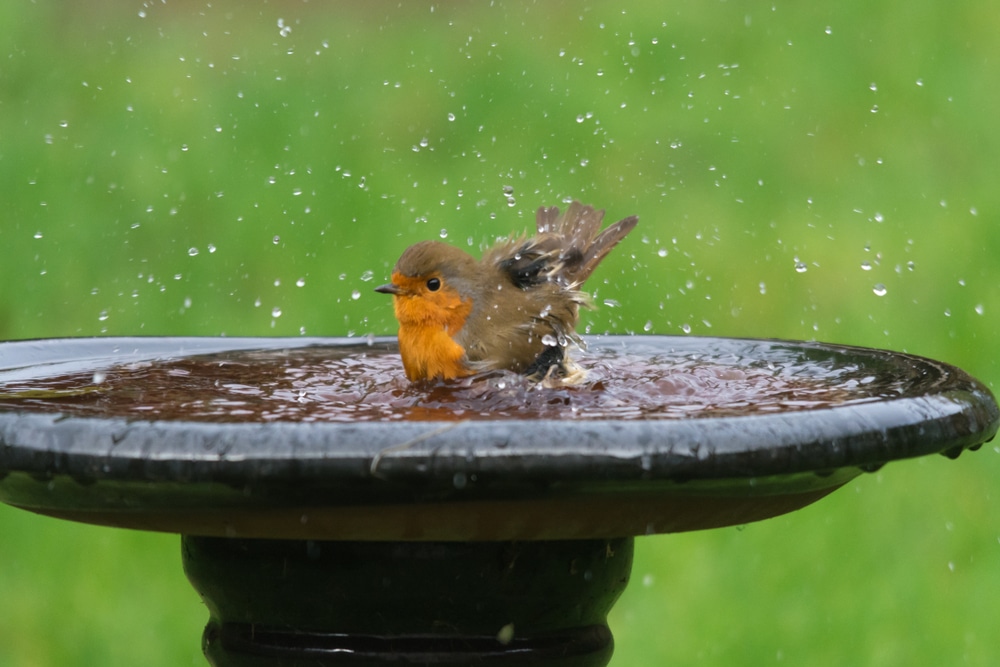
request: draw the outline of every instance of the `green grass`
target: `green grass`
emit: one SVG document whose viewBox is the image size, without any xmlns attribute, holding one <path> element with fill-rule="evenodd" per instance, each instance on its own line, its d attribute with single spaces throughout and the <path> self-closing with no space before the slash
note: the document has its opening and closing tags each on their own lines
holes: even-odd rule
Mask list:
<svg viewBox="0 0 1000 667">
<path fill-rule="evenodd" d="M 372 292 L 408 243 L 441 235 L 474 251 L 497 236 L 530 227 L 535 208 L 575 197 L 607 209 L 610 218 L 639 214 L 641 227 L 606 262 L 589 287 L 620 304 L 585 314 L 588 331 L 808 338 L 905 350 L 956 363 L 995 387 L 1000 375 L 995 349 L 1000 298 L 1000 191 L 997 187 L 1000 16 L 977 2 L 928 5 L 845 2 L 819 7 L 753 2 L 631 3 L 625 8 L 574 3 L 356 3 L 3 3 L 0 10 L 0 339 L 108 334 L 359 335 L 394 331 L 388 300 Z M 634 583 L 613 612 L 617 664 L 995 665 L 1000 653 L 988 636 L 1000 586 L 1000 460 L 991 444 L 955 462 L 933 459 L 891 465 L 799 513 L 741 529 L 639 539 Z M 203 665 L 197 639 L 207 614 L 180 571 L 178 538 L 72 525 L 0 506 L 0 665 Z"/>
</svg>

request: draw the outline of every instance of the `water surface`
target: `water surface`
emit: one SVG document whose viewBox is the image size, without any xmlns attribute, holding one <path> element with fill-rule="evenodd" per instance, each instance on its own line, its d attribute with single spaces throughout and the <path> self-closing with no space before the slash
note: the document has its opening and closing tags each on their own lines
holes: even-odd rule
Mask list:
<svg viewBox="0 0 1000 667">
<path fill-rule="evenodd" d="M 215 422 L 272 421 L 318 422 L 424 420 L 578 419 L 685 419 L 810 410 L 904 396 L 925 374 L 927 369 L 893 367 L 891 372 L 879 372 L 881 367 L 891 365 L 887 353 L 751 340 L 667 346 L 617 340 L 612 343 L 595 342 L 587 351 L 575 351 L 574 358 L 587 372 L 586 381 L 574 387 L 547 388 L 512 373 L 498 373 L 456 381 L 413 384 L 406 380 L 397 350 L 387 344 L 319 345 L 285 349 L 243 350 L 159 360 L 146 360 L 51 376 L 0 382 L 0 410 L 48 411 L 74 415 Z"/>
</svg>

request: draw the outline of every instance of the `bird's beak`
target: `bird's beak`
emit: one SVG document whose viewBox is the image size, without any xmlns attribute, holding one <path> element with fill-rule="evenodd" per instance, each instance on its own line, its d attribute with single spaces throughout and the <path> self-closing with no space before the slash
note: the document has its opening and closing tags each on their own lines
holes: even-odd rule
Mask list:
<svg viewBox="0 0 1000 667">
<path fill-rule="evenodd" d="M 402 293 L 402 291 L 400 287 L 392 283 L 388 283 L 375 288 L 374 291 L 387 294 L 398 295 Z"/>
</svg>

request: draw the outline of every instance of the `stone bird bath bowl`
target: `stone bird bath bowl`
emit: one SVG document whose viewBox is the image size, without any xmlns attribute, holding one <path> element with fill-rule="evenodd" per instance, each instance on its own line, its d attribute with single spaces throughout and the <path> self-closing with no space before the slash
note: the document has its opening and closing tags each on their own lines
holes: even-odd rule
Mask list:
<svg viewBox="0 0 1000 667">
<path fill-rule="evenodd" d="M 345 339 L 110 338 L 25 341 L 0 343 L 0 500 L 31 511 L 75 521 L 181 534 L 185 570 L 211 612 L 202 647 L 216 666 L 363 665 L 605 665 L 614 646 L 605 616 L 629 580 L 634 536 L 743 524 L 796 510 L 892 460 L 941 453 L 953 457 L 994 437 L 1000 412 L 988 388 L 955 367 L 911 355 L 814 343 L 730 339 L 610 336 L 588 339 L 589 351 L 577 357 L 591 373 L 587 385 L 543 390 L 508 374 L 449 385 L 412 386 L 404 381 L 394 341 Z"/>
</svg>

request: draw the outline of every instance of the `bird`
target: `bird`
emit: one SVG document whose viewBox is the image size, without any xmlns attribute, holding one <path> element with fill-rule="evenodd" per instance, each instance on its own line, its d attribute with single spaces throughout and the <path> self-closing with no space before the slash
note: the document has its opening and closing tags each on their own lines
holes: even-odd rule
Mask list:
<svg viewBox="0 0 1000 667">
<path fill-rule="evenodd" d="M 535 379 L 572 378 L 579 370 L 568 357 L 569 344 L 582 344 L 576 331 L 580 307 L 591 307 L 591 298 L 580 289 L 604 257 L 637 225 L 638 216 L 629 216 L 600 231 L 605 212 L 573 200 L 563 213 L 557 206 L 538 208 L 536 215 L 536 236 L 512 235 L 486 250 L 479 261 L 463 250 L 440 241 L 421 241 L 405 249 L 391 272 L 391 282 L 374 288 L 376 292 L 392 295 L 395 316 L 399 323 L 398 340 L 405 376 L 412 382 L 456 379 L 505 369 Z"/>
</svg>

